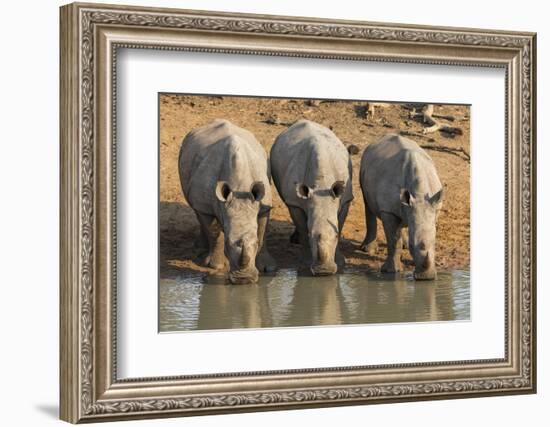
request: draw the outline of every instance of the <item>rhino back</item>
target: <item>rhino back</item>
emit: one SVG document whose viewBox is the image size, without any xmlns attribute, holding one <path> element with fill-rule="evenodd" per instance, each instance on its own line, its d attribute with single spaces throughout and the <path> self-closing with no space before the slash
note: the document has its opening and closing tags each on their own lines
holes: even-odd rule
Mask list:
<svg viewBox="0 0 550 427">
<path fill-rule="evenodd" d="M 269 177 L 269 167 L 267 157 L 264 149 L 250 132 L 237 126 L 226 120 L 216 120 L 201 128 L 191 131 L 183 140 L 179 156 L 179 167 L 181 186 L 186 199 L 193 209 L 206 214 L 216 214 L 217 200 L 215 196 L 215 188 L 218 181 L 226 181 L 234 191 L 249 191 L 253 183 L 257 181 L 263 182 L 267 193 L 262 201 L 263 208 L 269 208 L 272 204 L 272 198 Z"/>
<path fill-rule="evenodd" d="M 302 207 L 305 202 L 296 196 L 296 183 L 303 183 L 312 188 L 330 188 L 337 181 L 343 181 L 349 183 L 341 203 L 352 200 L 351 179 L 351 161 L 345 147 L 332 131 L 316 123 L 306 120 L 300 120 L 278 136 L 271 150 L 271 169 L 274 181 L 283 201 L 288 205 Z"/>
<path fill-rule="evenodd" d="M 378 216 L 381 211 L 390 212 L 401 217 L 401 208 L 400 195 L 401 189 L 406 189 L 413 193 L 423 193 L 434 194 L 442 188 L 434 163 L 428 154 L 415 142 L 399 135 L 390 134 L 385 136 L 379 141 L 368 146 L 364 153 L 361 163 L 360 182 L 370 209 Z"/>
</svg>

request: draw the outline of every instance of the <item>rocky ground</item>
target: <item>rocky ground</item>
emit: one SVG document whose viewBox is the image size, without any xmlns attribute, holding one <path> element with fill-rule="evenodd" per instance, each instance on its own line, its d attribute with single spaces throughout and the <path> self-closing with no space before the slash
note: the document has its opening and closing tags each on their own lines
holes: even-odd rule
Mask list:
<svg viewBox="0 0 550 427">
<path fill-rule="evenodd" d="M 408 106 L 400 104 L 385 104 L 375 107 L 374 115 L 369 113 L 366 101 L 316 101 L 288 99 L 171 95 L 160 95 L 160 246 L 161 278 L 179 275 L 186 271 L 207 271 L 194 262 L 192 246 L 198 231 L 198 222 L 182 195 L 177 168 L 179 147 L 184 136 L 192 129 L 206 124 L 216 118 L 224 118 L 251 131 L 268 152 L 276 136 L 297 119 L 306 118 L 331 128 L 346 146 L 354 145 L 359 150 L 352 156 L 354 198 L 342 235 L 341 247 L 349 265 L 358 269 L 378 269 L 384 260 L 386 249 L 382 227 L 378 226 L 379 250 L 375 256 L 368 256 L 358 249 L 365 235 L 364 206 L 358 178 L 361 155 L 368 144 L 374 142 L 386 133 L 403 133 L 424 147 L 435 163 L 441 180 L 445 188 L 444 202 L 437 229 L 437 249 L 436 262 L 440 270 L 468 269 L 470 262 L 470 166 L 468 154 L 470 150 L 470 119 L 468 106 L 450 105 L 435 105 L 434 115 L 453 116 L 455 120 L 438 119 L 443 123 L 460 128 L 463 134 L 453 134 L 439 131 L 425 135 L 421 132 L 427 125 L 419 118 L 411 118 Z M 288 242 L 293 229 L 287 208 L 273 188 L 274 199 L 267 244 L 280 267 L 297 267 L 301 248 Z M 410 254 L 404 250 L 405 268 L 413 269 Z"/>
</svg>

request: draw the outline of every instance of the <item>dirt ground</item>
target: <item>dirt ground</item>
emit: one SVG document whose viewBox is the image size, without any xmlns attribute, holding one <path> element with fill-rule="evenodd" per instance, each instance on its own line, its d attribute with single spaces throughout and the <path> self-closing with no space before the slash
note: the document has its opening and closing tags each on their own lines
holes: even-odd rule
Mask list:
<svg viewBox="0 0 550 427">
<path fill-rule="evenodd" d="M 160 115 L 160 247 L 161 277 L 174 277 L 188 271 L 209 271 L 194 262 L 193 242 L 199 231 L 198 222 L 182 194 L 178 172 L 178 155 L 181 141 L 190 130 L 204 125 L 217 118 L 224 118 L 252 132 L 268 153 L 277 135 L 298 119 L 305 118 L 331 128 L 346 146 L 354 145 L 360 150 L 352 156 L 354 198 L 342 234 L 341 248 L 349 265 L 364 270 L 379 269 L 385 257 L 386 247 L 381 223 L 378 228 L 379 249 L 375 256 L 369 256 L 358 249 L 365 235 L 364 205 L 358 178 L 361 156 L 366 146 L 388 133 L 403 133 L 424 147 L 434 161 L 444 188 L 444 201 L 437 228 L 436 262 L 440 270 L 469 269 L 470 260 L 470 165 L 468 156 L 460 152 L 436 151 L 439 146 L 463 149 L 468 154 L 470 150 L 470 118 L 468 106 L 450 105 L 435 105 L 434 114 L 455 116 L 454 122 L 440 118 L 442 123 L 458 127 L 463 131 L 462 136 L 439 132 L 423 135 L 422 131 L 426 126 L 420 119 L 410 118 L 410 109 L 401 104 L 384 104 L 375 108 L 374 116 L 368 113 L 366 101 L 313 101 L 297 99 L 197 96 L 162 94 L 159 101 Z M 286 207 L 273 187 L 273 206 L 267 241 L 268 247 L 281 268 L 298 267 L 300 247 L 289 242 L 293 227 Z M 408 250 L 404 250 L 403 260 L 407 269 L 414 268 Z"/>
</svg>

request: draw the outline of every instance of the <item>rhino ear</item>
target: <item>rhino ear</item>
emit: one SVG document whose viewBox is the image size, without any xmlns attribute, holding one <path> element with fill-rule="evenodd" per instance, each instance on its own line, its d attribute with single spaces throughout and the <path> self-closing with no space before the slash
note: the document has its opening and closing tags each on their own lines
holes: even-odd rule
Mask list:
<svg viewBox="0 0 550 427">
<path fill-rule="evenodd" d="M 254 200 L 259 202 L 260 201 L 264 198 L 265 194 L 265 187 L 263 183 L 264 182 L 258 181 L 253 183 L 250 191 Z"/>
<path fill-rule="evenodd" d="M 400 195 L 400 199 L 402 204 L 407 206 L 411 206 L 414 202 L 414 198 L 412 194 L 407 190 L 405 189 L 401 189 Z"/>
<path fill-rule="evenodd" d="M 227 182 L 223 181 L 218 181 L 216 186 L 216 190 L 215 191 L 217 199 L 222 202 L 227 202 L 231 200 L 232 196 L 232 191 Z"/>
<path fill-rule="evenodd" d="M 442 189 L 436 193 L 431 197 L 429 199 L 429 203 L 433 206 L 434 206 L 442 202 L 443 196 L 443 189 Z"/>
<path fill-rule="evenodd" d="M 331 188 L 331 193 L 334 198 L 337 198 L 342 196 L 345 190 L 345 185 L 344 181 L 336 181 Z"/>
<path fill-rule="evenodd" d="M 310 188 L 306 185 L 302 183 L 297 183 L 296 186 L 296 192 L 298 197 L 303 199 L 307 199 L 311 196 L 311 192 Z"/>
</svg>

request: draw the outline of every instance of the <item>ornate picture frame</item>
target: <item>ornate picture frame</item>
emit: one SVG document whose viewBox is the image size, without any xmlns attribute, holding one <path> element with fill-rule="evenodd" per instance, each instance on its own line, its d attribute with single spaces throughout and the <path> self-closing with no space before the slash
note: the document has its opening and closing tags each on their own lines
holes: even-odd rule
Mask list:
<svg viewBox="0 0 550 427">
<path fill-rule="evenodd" d="M 61 7 L 60 120 L 61 149 L 60 262 L 60 418 L 71 423 L 297 408 L 528 393 L 536 392 L 536 125 L 536 34 L 528 33 L 284 17 L 76 3 Z M 499 359 L 332 368 L 155 378 L 117 379 L 116 290 L 116 152 L 115 67 L 118 48 L 174 50 L 253 55 L 284 56 L 326 59 L 369 60 L 423 64 L 468 65 L 504 68 L 506 75 L 506 133 L 505 292 L 505 358 Z"/>
</svg>

